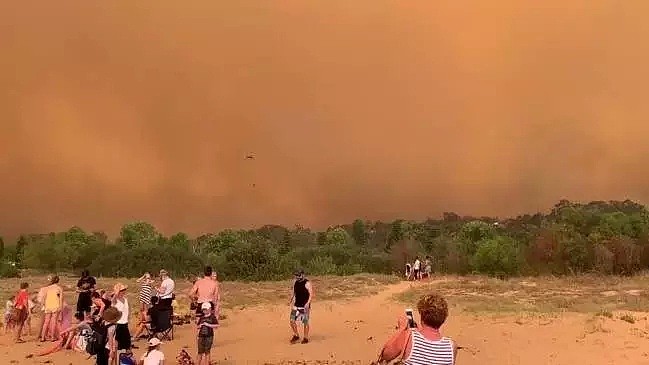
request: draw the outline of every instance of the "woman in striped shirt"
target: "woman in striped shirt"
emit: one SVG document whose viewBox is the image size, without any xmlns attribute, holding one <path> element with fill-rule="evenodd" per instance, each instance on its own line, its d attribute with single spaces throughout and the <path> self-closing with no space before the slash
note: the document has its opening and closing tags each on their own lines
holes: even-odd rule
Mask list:
<svg viewBox="0 0 649 365">
<path fill-rule="evenodd" d="M 154 281 L 151 277 L 150 272 L 145 272 L 140 278 L 136 280 L 140 285 L 140 290 L 138 299 L 140 304 L 140 313 L 141 321 L 146 321 L 146 316 L 147 312 L 150 307 L 151 303 L 151 298 L 154 293 L 153 285 Z"/>
<path fill-rule="evenodd" d="M 418 302 L 417 307 L 421 320 L 420 326 L 413 328 L 409 327 L 408 319 L 404 316 L 399 318 L 398 325 L 398 332 L 391 337 L 384 346 L 379 359 L 379 363 L 389 362 L 400 357 L 405 365 L 454 365 L 457 354 L 457 348 L 451 339 L 440 334 L 440 328 L 444 323 L 448 315 L 448 305 L 444 298 L 436 294 L 429 294 L 423 296 Z"/>
</svg>

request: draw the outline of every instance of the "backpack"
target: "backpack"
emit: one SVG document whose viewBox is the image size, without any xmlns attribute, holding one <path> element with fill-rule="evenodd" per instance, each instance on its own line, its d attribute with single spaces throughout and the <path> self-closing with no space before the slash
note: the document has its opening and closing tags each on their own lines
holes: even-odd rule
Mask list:
<svg viewBox="0 0 649 365">
<path fill-rule="evenodd" d="M 87 338 L 86 345 L 86 352 L 91 356 L 95 356 L 105 348 L 107 341 L 108 332 L 108 328 L 115 324 L 106 325 L 102 323 L 92 324 L 91 328 L 92 330 L 90 334 Z"/>
</svg>

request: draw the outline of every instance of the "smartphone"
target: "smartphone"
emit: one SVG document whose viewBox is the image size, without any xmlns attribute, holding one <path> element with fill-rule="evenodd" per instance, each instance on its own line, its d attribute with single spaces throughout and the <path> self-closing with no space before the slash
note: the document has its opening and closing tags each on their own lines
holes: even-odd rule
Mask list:
<svg viewBox="0 0 649 365">
<path fill-rule="evenodd" d="M 406 316 L 408 319 L 408 327 L 411 328 L 416 328 L 417 326 L 417 325 L 414 319 L 413 310 L 411 309 L 406 309 L 405 312 Z"/>
</svg>

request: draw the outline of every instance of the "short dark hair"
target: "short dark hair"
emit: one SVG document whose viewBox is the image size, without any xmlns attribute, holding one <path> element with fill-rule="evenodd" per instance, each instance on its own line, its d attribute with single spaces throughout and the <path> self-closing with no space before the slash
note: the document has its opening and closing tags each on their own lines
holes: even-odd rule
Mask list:
<svg viewBox="0 0 649 365">
<path fill-rule="evenodd" d="M 29 287 L 29 283 L 25 282 L 22 282 L 20 285 L 20 289 L 27 289 Z"/>
<path fill-rule="evenodd" d="M 154 305 L 158 303 L 159 301 L 159 297 L 157 296 L 152 296 L 151 299 L 151 303 Z"/>
<path fill-rule="evenodd" d="M 95 299 L 100 298 L 101 298 L 101 296 L 99 292 L 95 291 L 96 292 L 92 292 L 91 297 Z"/>
<path fill-rule="evenodd" d="M 211 276 L 213 271 L 212 267 L 210 266 L 206 266 L 204 272 L 204 276 Z"/>
<path fill-rule="evenodd" d="M 88 270 L 83 270 L 81 274 L 82 277 L 86 277 L 90 276 L 90 274 Z"/>
<path fill-rule="evenodd" d="M 55 284 L 59 283 L 60 279 L 58 275 L 54 275 L 51 280 L 51 284 Z"/>
</svg>

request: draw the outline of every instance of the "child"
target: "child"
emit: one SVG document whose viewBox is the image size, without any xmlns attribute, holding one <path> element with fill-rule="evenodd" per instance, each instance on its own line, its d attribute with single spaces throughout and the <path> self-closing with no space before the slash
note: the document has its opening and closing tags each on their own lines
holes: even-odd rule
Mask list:
<svg viewBox="0 0 649 365">
<path fill-rule="evenodd" d="M 29 284 L 25 282 L 20 284 L 20 289 L 16 295 L 14 300 L 15 316 L 15 322 L 17 326 L 16 332 L 15 343 L 21 343 L 25 341 L 21 338 L 24 325 L 27 318 L 29 309 L 28 307 L 29 295 L 28 290 Z"/>
<path fill-rule="evenodd" d="M 159 365 L 163 364 L 165 359 L 164 354 L 160 349 L 161 343 L 159 339 L 155 337 L 149 340 L 147 352 L 142 356 L 139 362 L 140 365 Z"/>
<path fill-rule="evenodd" d="M 218 321 L 213 313 L 211 304 L 207 302 L 201 305 L 201 307 L 203 314 L 198 321 L 198 337 L 197 341 L 198 353 L 198 365 L 210 365 L 210 354 L 213 343 L 214 335 L 214 329 L 218 327 Z"/>
<path fill-rule="evenodd" d="M 6 305 L 4 316 L 5 331 L 5 335 L 8 331 L 13 329 L 15 325 L 15 322 L 13 318 L 14 316 L 14 305 L 13 296 L 7 300 Z"/>
<path fill-rule="evenodd" d="M 31 319 L 36 310 L 36 304 L 31 297 L 28 301 L 28 313 L 27 318 L 25 321 L 25 325 L 27 328 L 27 335 L 31 337 Z"/>
</svg>

